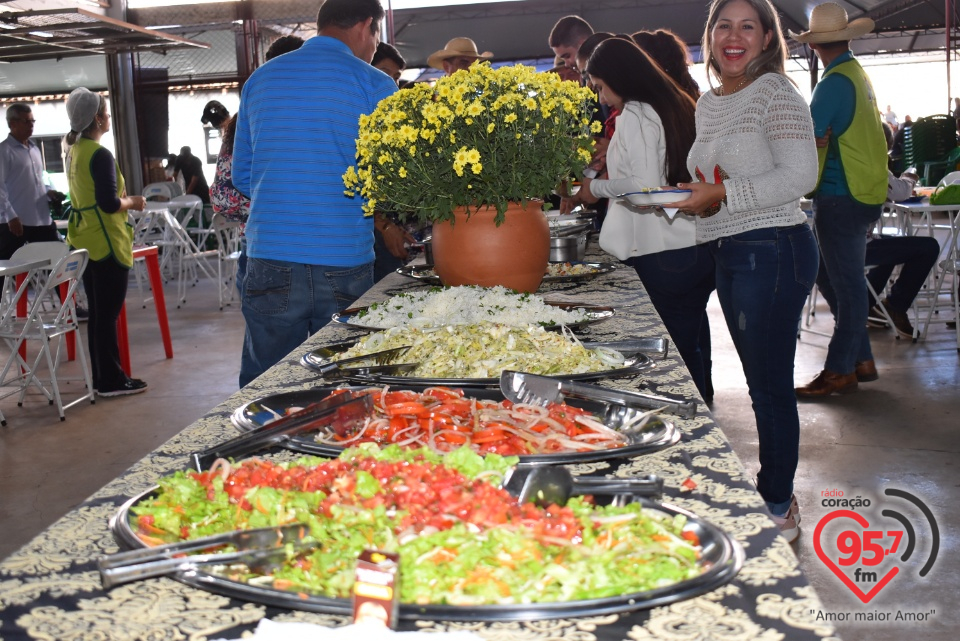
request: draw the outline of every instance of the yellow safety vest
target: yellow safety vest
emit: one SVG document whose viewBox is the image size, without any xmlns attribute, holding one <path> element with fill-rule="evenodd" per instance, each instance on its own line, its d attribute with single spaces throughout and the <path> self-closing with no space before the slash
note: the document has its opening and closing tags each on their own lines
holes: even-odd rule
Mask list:
<svg viewBox="0 0 960 641">
<path fill-rule="evenodd" d="M 831 140 L 828 148 L 818 148 L 819 169 L 818 185 L 821 180 L 829 149 L 836 150 L 852 198 L 865 205 L 880 205 L 886 200 L 887 188 L 887 148 L 875 95 L 870 80 L 856 60 L 852 59 L 836 66 L 825 73 L 824 78 L 833 73 L 838 73 L 850 79 L 855 91 L 856 100 L 853 120 L 847 130 Z"/>
<path fill-rule="evenodd" d="M 91 260 L 100 262 L 111 257 L 124 267 L 130 268 L 133 264 L 132 250 L 133 228 L 128 222 L 128 214 L 124 211 L 109 213 L 103 212 L 96 204 L 95 187 L 91 166 L 93 157 L 102 145 L 88 138 L 79 138 L 71 148 L 67 158 L 67 172 L 72 210 L 68 223 L 67 241 L 70 246 L 79 249 L 87 249 Z M 118 198 L 126 192 L 124 179 L 117 164 L 116 169 Z"/>
</svg>

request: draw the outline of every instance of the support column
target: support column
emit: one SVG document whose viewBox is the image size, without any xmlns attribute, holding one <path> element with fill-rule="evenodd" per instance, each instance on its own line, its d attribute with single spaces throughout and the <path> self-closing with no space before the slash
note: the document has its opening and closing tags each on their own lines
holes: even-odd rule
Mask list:
<svg viewBox="0 0 960 641">
<path fill-rule="evenodd" d="M 135 89 L 133 75 L 133 55 L 129 53 L 119 53 L 106 55 L 108 87 L 110 94 L 113 133 L 116 144 L 117 160 L 125 180 L 127 193 L 132 195 L 141 194 L 144 185 L 142 163 L 137 132 L 137 112 L 134 97 Z M 127 0 L 113 0 L 104 13 L 109 17 L 126 21 Z"/>
</svg>

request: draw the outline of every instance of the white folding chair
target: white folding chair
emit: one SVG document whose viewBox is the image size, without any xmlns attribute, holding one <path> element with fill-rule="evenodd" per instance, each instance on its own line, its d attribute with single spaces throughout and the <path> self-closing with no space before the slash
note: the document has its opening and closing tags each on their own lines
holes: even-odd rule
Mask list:
<svg viewBox="0 0 960 641">
<path fill-rule="evenodd" d="M 221 213 L 214 213 L 211 223 L 217 241 L 218 261 L 219 303 L 221 311 L 226 303 L 228 305 L 234 300 L 236 292 L 235 283 L 238 262 L 240 255 L 240 237 L 242 225 L 239 221 L 229 221 Z"/>
<path fill-rule="evenodd" d="M 201 250 L 172 213 L 168 212 L 162 212 L 165 224 L 163 245 L 165 252 L 175 252 L 178 284 L 178 308 L 186 302 L 186 291 L 187 281 L 198 282 L 200 272 L 212 279 L 217 278 L 209 261 L 220 259 L 218 250 Z"/>
<path fill-rule="evenodd" d="M 158 202 L 166 202 L 171 200 L 176 197 L 183 195 L 182 189 L 179 184 L 173 181 L 165 181 L 163 182 L 151 183 L 144 187 L 142 194 L 147 201 Z"/>
<path fill-rule="evenodd" d="M 76 250 L 63 255 L 43 278 L 41 286 L 23 319 L 5 318 L 0 325 L 0 336 L 10 349 L 10 355 L 0 375 L 3 385 L 16 381 L 16 389 L 3 396 L 19 393 L 18 405 L 22 405 L 28 388 L 33 384 L 52 404 L 56 404 L 61 421 L 65 419 L 64 410 L 86 400 L 95 401 L 90 369 L 78 328 L 74 298 L 80 279 L 88 261 L 87 250 Z M 64 405 L 59 382 L 69 380 L 58 376 L 63 357 L 64 337 L 74 331 L 76 352 L 80 362 L 85 392 L 78 398 Z M 43 310 L 44 302 L 52 298 L 58 300 L 57 289 L 62 284 L 67 284 L 66 297 L 53 313 Z M 39 350 L 31 363 L 20 355 L 19 348 L 25 340 L 33 340 Z M 38 370 L 44 360 L 49 374 L 49 380 L 41 379 Z M 25 295 L 26 282 L 20 295 Z M 15 372 L 8 382 L 11 369 Z"/>
</svg>

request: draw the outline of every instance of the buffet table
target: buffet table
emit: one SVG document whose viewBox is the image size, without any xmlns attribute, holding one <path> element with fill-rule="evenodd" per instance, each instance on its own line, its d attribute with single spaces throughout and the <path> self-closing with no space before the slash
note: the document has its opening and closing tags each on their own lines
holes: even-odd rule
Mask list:
<svg viewBox="0 0 960 641">
<path fill-rule="evenodd" d="M 228 417 L 237 406 L 267 394 L 316 385 L 316 376 L 299 364 L 300 357 L 313 348 L 357 335 L 355 330 L 331 324 L 278 365 L 132 467 L 10 557 L 0 563 L 0 637 L 5 641 L 24 639 L 167 639 L 238 638 L 265 617 L 278 621 L 301 621 L 336 627 L 349 623 L 346 617 L 287 610 L 240 601 L 194 589 L 167 578 L 147 580 L 103 591 L 95 562 L 97 556 L 118 550 L 108 528 L 108 521 L 126 499 L 153 486 L 159 477 L 188 467 L 188 455 L 237 434 Z M 528 622 L 490 623 L 402 622 L 401 629 L 470 630 L 485 639 L 645 640 L 650 639 L 796 640 L 835 638 L 831 624 L 814 619 L 822 607 L 788 543 L 778 535 L 743 467 L 703 404 L 693 419 L 674 418 L 684 435 L 679 445 L 634 459 L 569 466 L 576 473 L 621 476 L 656 473 L 665 479 L 664 501 L 694 512 L 733 535 L 745 549 L 746 561 L 735 581 L 700 597 L 649 610 L 600 616 Z M 623 268 L 589 281 L 551 284 L 539 292 L 549 298 L 609 305 L 617 309 L 614 319 L 588 327 L 579 334 L 592 340 L 663 336 L 664 329 L 632 269 Z M 699 398 L 685 367 L 672 350 L 666 359 L 636 378 L 607 382 L 611 386 L 635 389 L 642 384 L 653 393 Z M 422 284 L 395 274 L 380 282 L 358 302 L 365 305 Z M 591 260 L 612 260 L 606 255 L 592 255 Z"/>
</svg>

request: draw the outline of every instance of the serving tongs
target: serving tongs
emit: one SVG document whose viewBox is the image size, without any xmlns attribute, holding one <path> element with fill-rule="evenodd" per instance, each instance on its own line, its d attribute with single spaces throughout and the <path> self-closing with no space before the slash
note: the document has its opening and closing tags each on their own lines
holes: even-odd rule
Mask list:
<svg viewBox="0 0 960 641">
<path fill-rule="evenodd" d="M 283 442 L 298 434 L 325 428 L 341 436 L 348 434 L 351 427 L 373 413 L 373 399 L 369 394 L 352 391 L 347 391 L 312 404 L 301 410 L 271 422 L 257 429 L 192 455 L 192 462 L 198 471 L 205 471 L 219 458 L 237 458 Z"/>
<path fill-rule="evenodd" d="M 509 470 L 500 486 L 523 503 L 531 502 L 541 507 L 546 507 L 552 504 L 564 506 L 572 495 L 612 495 L 616 497 L 640 497 L 660 499 L 663 489 L 663 479 L 655 475 L 617 479 L 593 477 L 575 477 L 564 467 L 548 466 L 517 465 Z"/>
<path fill-rule="evenodd" d="M 222 565 L 243 563 L 255 571 L 261 571 L 297 552 L 317 545 L 313 539 L 307 539 L 310 533 L 309 525 L 299 523 L 278 527 L 271 527 L 231 532 L 182 542 L 127 551 L 100 557 L 97 562 L 102 584 L 105 589 L 133 581 L 178 572 L 196 571 L 201 565 L 211 564 Z M 237 550 L 229 552 L 217 552 L 213 551 L 230 545 Z M 197 551 L 207 551 L 200 554 L 188 554 Z"/>
<path fill-rule="evenodd" d="M 312 366 L 312 368 L 325 378 L 343 378 L 349 375 L 377 373 L 401 373 L 416 368 L 420 363 L 391 363 L 391 360 L 409 350 L 411 346 L 403 346 L 359 356 L 338 360 Z M 367 366 L 351 367 L 366 363 Z"/>
<path fill-rule="evenodd" d="M 606 341 L 594 342 L 586 341 L 582 342 L 583 347 L 588 349 L 605 348 L 616 350 L 627 354 L 642 353 L 650 357 L 656 357 L 661 360 L 665 359 L 668 354 L 670 341 L 667 337 L 649 338 L 638 338 L 640 337 L 616 341 Z"/>
<path fill-rule="evenodd" d="M 590 222 L 561 226 L 557 226 L 550 229 L 550 237 L 564 237 L 578 235 L 582 233 L 593 229 L 593 223 Z"/>
<path fill-rule="evenodd" d="M 649 409 L 659 409 L 686 418 L 692 418 L 696 413 L 698 405 L 693 401 L 624 390 L 614 390 L 596 385 L 508 370 L 503 370 L 500 379 L 500 390 L 506 398 L 513 402 L 547 407 L 549 403 L 562 403 L 566 396 L 607 403 L 627 407 L 637 407 Z"/>
</svg>

